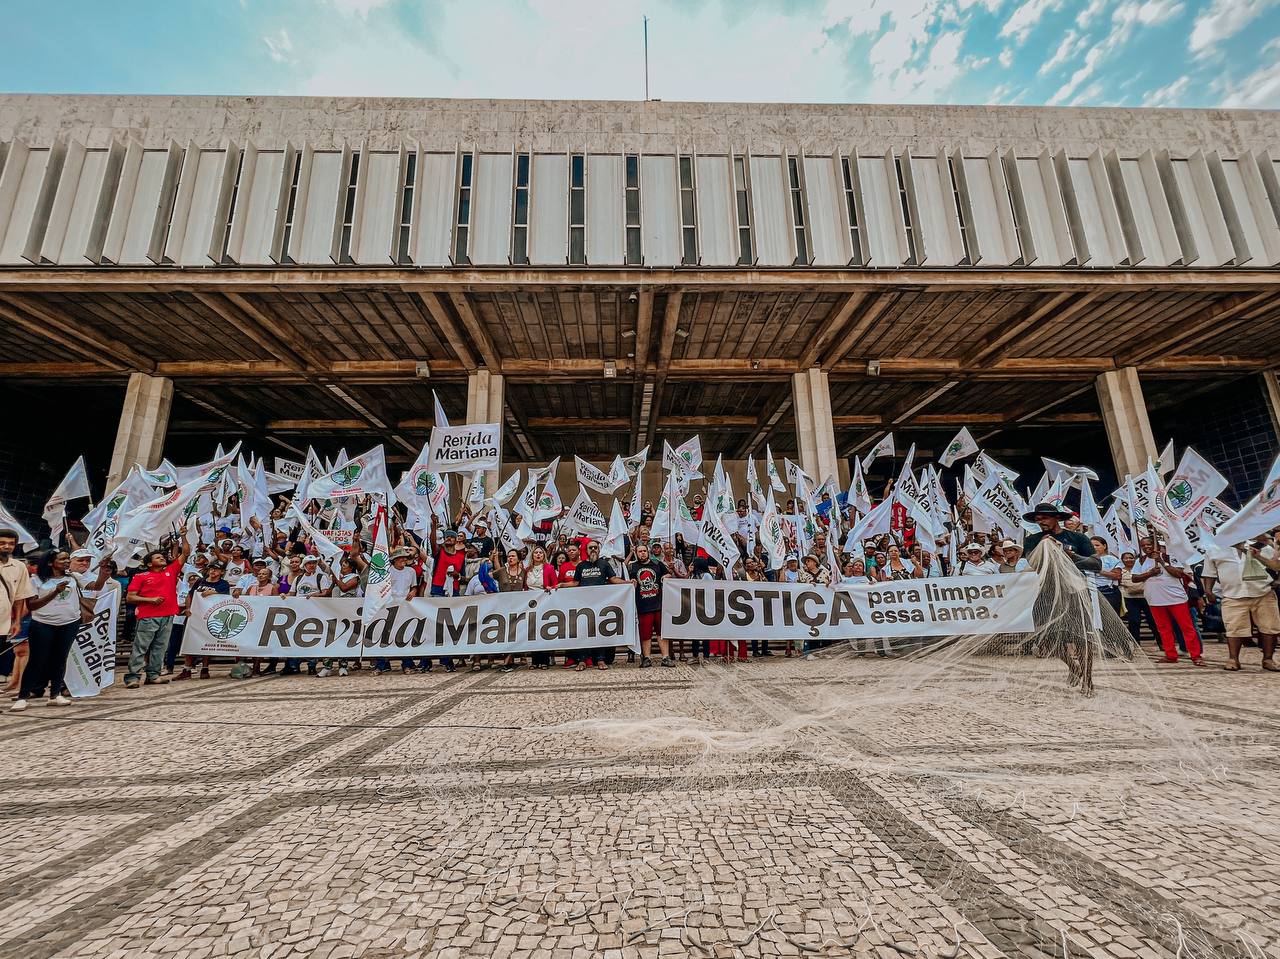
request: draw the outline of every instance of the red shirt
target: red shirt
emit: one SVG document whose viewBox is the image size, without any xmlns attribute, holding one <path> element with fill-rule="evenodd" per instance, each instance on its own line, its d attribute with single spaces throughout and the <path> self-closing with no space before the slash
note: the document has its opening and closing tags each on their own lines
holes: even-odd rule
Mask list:
<svg viewBox="0 0 1280 959">
<path fill-rule="evenodd" d="M 557 572 L 557 578 L 559 582 L 571 582 L 575 579 L 574 575 L 577 564 L 571 561 L 567 561 L 559 565 Z"/>
<path fill-rule="evenodd" d="M 447 569 L 452 568 L 456 573 L 455 583 L 461 581 L 462 572 L 465 555 L 464 551 L 458 550 L 452 553 L 448 553 L 442 548 L 436 552 L 433 572 L 432 585 L 438 587 L 444 588 Z"/>
<path fill-rule="evenodd" d="M 177 594 L 177 587 L 183 563 L 181 559 L 176 559 L 160 572 L 148 571 L 137 574 L 130 581 L 128 591 L 147 598 L 162 597 L 162 602 L 158 604 L 140 604 L 136 606 L 136 617 L 139 619 L 178 615 L 179 609 Z"/>
</svg>

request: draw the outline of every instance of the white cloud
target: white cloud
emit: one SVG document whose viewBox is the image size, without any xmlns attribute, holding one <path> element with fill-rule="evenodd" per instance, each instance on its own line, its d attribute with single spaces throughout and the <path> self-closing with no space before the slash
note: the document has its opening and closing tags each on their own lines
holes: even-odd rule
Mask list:
<svg viewBox="0 0 1280 959">
<path fill-rule="evenodd" d="M 1222 101 L 1222 106 L 1229 108 L 1249 108 L 1272 109 L 1280 107 L 1280 59 L 1273 59 L 1268 65 L 1253 72 L 1233 88 L 1229 89 Z"/>
<path fill-rule="evenodd" d="M 1149 92 L 1143 97 L 1142 105 L 1148 107 L 1178 106 L 1182 97 L 1190 87 L 1191 77 L 1184 75 L 1165 86 Z"/>
<path fill-rule="evenodd" d="M 1208 55 L 1220 43 L 1238 33 L 1276 0 L 1214 0 L 1208 8 L 1197 15 L 1189 40 L 1189 49 L 1197 56 Z"/>
<path fill-rule="evenodd" d="M 1183 4 L 1178 0 L 1127 0 L 1113 10 L 1109 32 L 1099 43 L 1088 50 L 1084 62 L 1060 88 L 1047 101 L 1051 106 L 1070 100 L 1082 84 L 1091 77 L 1104 58 L 1128 42 L 1138 28 L 1165 23 L 1179 15 L 1183 9 Z"/>
<path fill-rule="evenodd" d="M 1076 18 L 1076 22 L 1077 26 L 1083 29 L 1088 27 L 1096 17 L 1100 17 L 1110 0 L 1090 0 L 1088 6 L 1079 13 Z"/>
<path fill-rule="evenodd" d="M 1012 37 L 1016 44 L 1022 44 L 1045 14 L 1061 5 L 1061 0 L 1025 0 L 1013 12 L 1000 30 L 1000 37 Z"/>
<path fill-rule="evenodd" d="M 292 43 L 286 30 L 282 28 L 274 35 L 267 35 L 262 38 L 268 49 L 269 55 L 273 61 L 285 63 L 292 62 L 291 54 L 293 49 Z"/>
<path fill-rule="evenodd" d="M 1104 89 L 1103 85 L 1101 81 L 1095 81 L 1070 101 L 1069 106 L 1094 105 Z"/>
<path fill-rule="evenodd" d="M 1014 58 L 1014 53 L 1011 47 L 1002 49 L 998 57 L 999 62 L 1001 66 L 1007 69 L 1012 66 Z"/>
<path fill-rule="evenodd" d="M 1074 30 L 1069 29 L 1064 36 L 1054 54 L 1040 66 L 1037 72 L 1041 75 L 1046 74 L 1060 66 L 1077 55 L 1086 43 L 1086 38 Z"/>
<path fill-rule="evenodd" d="M 372 10 L 389 5 L 393 0 L 331 0 L 332 4 L 339 12 L 349 16 L 357 16 L 366 20 Z"/>
<path fill-rule="evenodd" d="M 1105 49 L 1100 46 L 1095 46 L 1086 53 L 1083 65 L 1076 70 L 1065 84 L 1060 87 L 1048 101 L 1049 106 L 1062 103 L 1072 96 L 1080 85 L 1091 76 L 1101 59 Z"/>
</svg>

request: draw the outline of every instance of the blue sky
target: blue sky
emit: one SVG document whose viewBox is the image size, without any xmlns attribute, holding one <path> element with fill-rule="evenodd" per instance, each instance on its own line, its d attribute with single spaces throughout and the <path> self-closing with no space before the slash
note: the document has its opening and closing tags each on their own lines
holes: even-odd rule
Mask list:
<svg viewBox="0 0 1280 959">
<path fill-rule="evenodd" d="M 640 14 L 649 15 L 651 95 L 666 100 L 977 103 L 1280 108 L 1280 0 L 685 0 L 170 0 L 71 0 L 53 5 L 15 4 L 6 13 L 6 56 L 0 59 L 0 90 L 18 92 L 285 94 L 640 99 L 643 95 Z"/>
</svg>

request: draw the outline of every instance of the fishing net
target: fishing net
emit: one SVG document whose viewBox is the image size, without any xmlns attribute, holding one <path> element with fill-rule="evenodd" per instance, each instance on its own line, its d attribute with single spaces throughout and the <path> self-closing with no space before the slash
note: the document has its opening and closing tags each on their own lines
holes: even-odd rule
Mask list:
<svg viewBox="0 0 1280 959">
<path fill-rule="evenodd" d="M 682 671 L 680 689 L 530 731 L 572 757 L 574 775 L 588 777 L 617 812 L 584 828 L 571 856 L 537 864 L 541 895 L 506 891 L 491 904 L 585 931 L 629 954 L 744 955 L 1064 956 L 1277 956 L 1280 923 L 1266 904 L 1280 875 L 1275 848 L 1274 756 L 1257 725 L 1227 723 L 1227 711 L 1190 683 L 1190 665 L 1166 681 L 1062 551 L 1045 544 L 1030 559 L 1041 579 L 1035 633 L 830 645 L 810 660 L 798 657 Z M 529 848 L 521 869 L 533 869 L 539 853 Z"/>
</svg>

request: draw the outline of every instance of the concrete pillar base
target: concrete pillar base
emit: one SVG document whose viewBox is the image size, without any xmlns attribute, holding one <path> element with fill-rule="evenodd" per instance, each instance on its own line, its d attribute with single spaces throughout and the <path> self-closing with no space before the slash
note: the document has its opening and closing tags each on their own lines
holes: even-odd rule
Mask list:
<svg viewBox="0 0 1280 959">
<path fill-rule="evenodd" d="M 504 423 L 504 375 L 493 373 L 486 369 L 480 369 L 468 375 L 468 387 L 466 421 L 470 424 L 481 423 Z M 499 470 L 492 470 L 485 473 L 485 485 L 486 495 L 492 494 L 498 487 Z"/>
<path fill-rule="evenodd" d="M 835 476 L 839 483 L 841 479 L 835 440 L 827 372 L 815 367 L 792 375 L 793 401 L 800 465 L 819 484 L 829 476 Z"/>
<path fill-rule="evenodd" d="M 1137 475 L 1146 469 L 1149 460 L 1158 456 L 1137 371 L 1133 366 L 1101 374 L 1096 381 L 1097 394 L 1118 482 L 1122 482 L 1126 475 Z"/>
<path fill-rule="evenodd" d="M 171 379 L 134 372 L 130 376 L 113 452 L 107 486 L 108 491 L 120 483 L 135 464 L 150 469 L 159 465 L 165 440 L 173 395 L 173 385 Z"/>
</svg>

